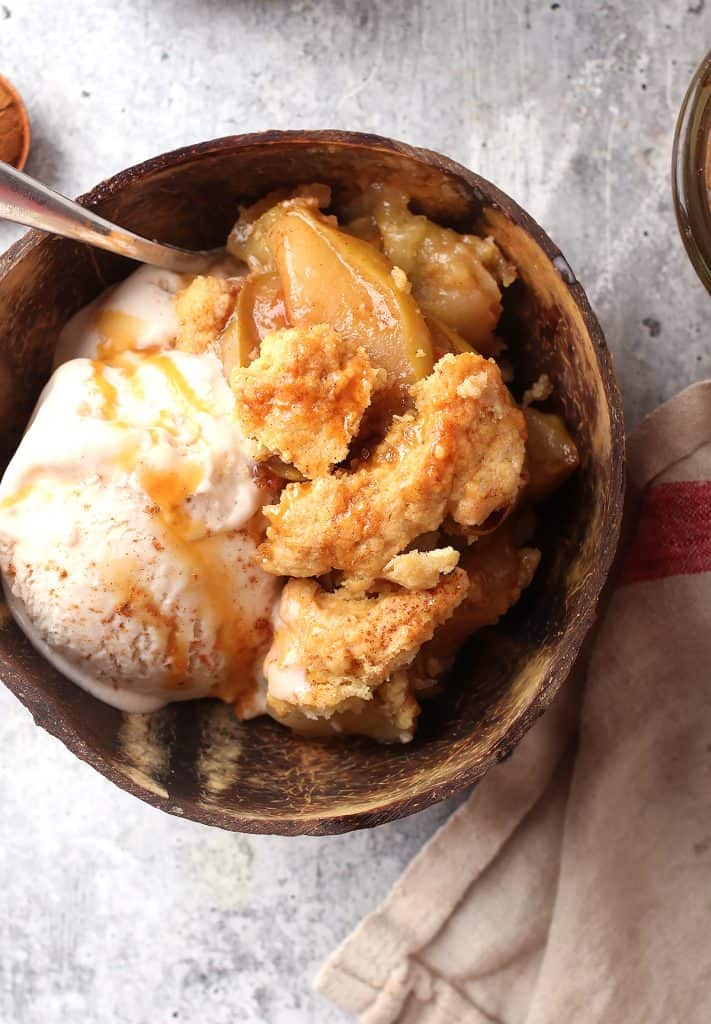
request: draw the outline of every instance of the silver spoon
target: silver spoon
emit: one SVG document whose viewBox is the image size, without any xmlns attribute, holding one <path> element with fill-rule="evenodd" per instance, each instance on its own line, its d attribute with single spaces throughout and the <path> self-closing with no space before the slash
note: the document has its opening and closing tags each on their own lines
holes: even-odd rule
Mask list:
<svg viewBox="0 0 711 1024">
<path fill-rule="evenodd" d="M 0 160 L 0 217 L 85 243 L 135 260 L 179 273 L 200 273 L 206 271 L 224 251 L 219 249 L 214 250 L 190 251 L 143 238 L 100 217 Z"/>
</svg>

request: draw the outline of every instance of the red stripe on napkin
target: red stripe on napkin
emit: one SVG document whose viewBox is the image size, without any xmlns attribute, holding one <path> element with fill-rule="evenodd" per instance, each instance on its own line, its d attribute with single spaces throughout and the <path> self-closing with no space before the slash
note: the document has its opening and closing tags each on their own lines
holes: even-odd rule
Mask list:
<svg viewBox="0 0 711 1024">
<path fill-rule="evenodd" d="M 658 579 L 674 575 L 687 575 L 711 571 L 711 481 L 664 482 L 649 489 L 644 498 L 637 531 L 623 562 L 618 583 L 622 585 Z"/>
</svg>

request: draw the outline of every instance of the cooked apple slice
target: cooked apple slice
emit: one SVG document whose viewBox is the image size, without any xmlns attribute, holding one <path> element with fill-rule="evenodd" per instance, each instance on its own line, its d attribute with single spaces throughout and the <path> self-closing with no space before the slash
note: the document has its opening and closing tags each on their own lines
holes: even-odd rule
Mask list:
<svg viewBox="0 0 711 1024">
<path fill-rule="evenodd" d="M 275 192 L 270 194 L 250 207 L 243 209 L 228 238 L 227 245 L 228 252 L 236 259 L 244 261 L 252 272 L 267 272 L 275 270 L 272 253 L 267 243 L 268 232 L 273 222 L 279 214 L 280 204 L 286 197 L 284 192 Z"/>
<path fill-rule="evenodd" d="M 280 279 L 276 273 L 254 273 L 245 278 L 241 287 L 234 312 L 220 338 L 222 362 L 228 378 L 235 367 L 248 365 L 258 354 L 261 341 L 265 335 L 288 325 Z"/>
<path fill-rule="evenodd" d="M 329 206 L 331 199 L 331 191 L 329 187 L 321 184 L 300 185 L 290 192 L 284 189 L 271 192 L 253 204 L 240 208 L 240 214 L 227 239 L 227 251 L 235 258 L 246 263 L 251 271 L 275 271 L 272 254 L 267 243 L 267 234 L 274 219 L 280 215 L 280 204 L 289 198 L 296 198 L 315 208 Z"/>
<path fill-rule="evenodd" d="M 395 410 L 403 407 L 408 386 L 431 373 L 433 363 L 432 346 L 429 332 L 419 308 L 409 293 L 404 275 L 395 273 L 389 260 L 366 242 L 341 231 L 310 207 L 298 202 L 280 205 L 281 214 L 271 222 L 268 238 L 282 282 L 288 320 L 295 326 L 311 326 L 325 322 L 343 336 L 363 346 L 374 364 L 388 372 L 388 400 Z"/>
<path fill-rule="evenodd" d="M 574 442 L 561 416 L 555 413 L 548 413 L 529 407 L 524 410 L 528 434 L 525 463 L 529 478 L 525 494 L 532 502 L 539 502 L 555 491 L 579 465 L 579 455 Z"/>
<path fill-rule="evenodd" d="M 431 315 L 426 315 L 425 319 L 431 334 L 435 358 L 439 358 L 443 355 L 448 353 L 459 354 L 476 350 L 454 330 L 438 318 Z"/>
<path fill-rule="evenodd" d="M 361 235 L 375 231 L 380 233 L 384 253 L 391 262 L 404 270 L 412 284 L 412 294 L 426 316 L 436 318 L 485 356 L 496 355 L 497 343 L 492 336 L 502 311 L 500 285 L 507 286 L 515 277 L 515 270 L 506 260 L 493 240 L 456 232 L 409 210 L 409 198 L 397 188 L 376 184 L 365 190 L 351 205 L 349 215 L 355 218 L 349 228 Z"/>
</svg>

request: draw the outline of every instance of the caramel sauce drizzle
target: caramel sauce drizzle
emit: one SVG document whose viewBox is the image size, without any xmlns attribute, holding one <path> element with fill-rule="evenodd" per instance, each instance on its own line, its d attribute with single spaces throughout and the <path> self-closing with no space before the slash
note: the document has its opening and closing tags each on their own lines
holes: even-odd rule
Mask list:
<svg viewBox="0 0 711 1024">
<path fill-rule="evenodd" d="M 31 493 L 35 486 L 36 480 L 32 478 L 24 484 L 15 492 L 0 500 L 0 509 L 10 508 L 24 501 Z M 36 476 L 33 473 L 32 477 Z"/>
<path fill-rule="evenodd" d="M 139 318 L 115 309 L 100 309 L 94 319 L 94 326 L 104 340 L 97 347 L 97 355 L 100 360 L 107 361 L 126 351 L 135 350 L 138 336 L 143 325 L 143 321 Z"/>
<path fill-rule="evenodd" d="M 116 420 L 118 408 L 118 395 L 116 387 L 107 379 L 105 372 L 105 364 L 94 359 L 92 363 L 93 377 L 93 381 L 100 393 L 103 401 L 102 418 L 108 421 Z"/>
</svg>

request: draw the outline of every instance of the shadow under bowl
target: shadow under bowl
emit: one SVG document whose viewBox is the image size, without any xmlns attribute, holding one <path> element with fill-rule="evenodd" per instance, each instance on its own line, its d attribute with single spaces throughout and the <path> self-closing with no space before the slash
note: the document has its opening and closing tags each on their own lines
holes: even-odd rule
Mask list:
<svg viewBox="0 0 711 1024">
<path fill-rule="evenodd" d="M 620 399 L 604 338 L 584 293 L 558 249 L 525 212 L 490 183 L 441 155 L 368 134 L 302 131 L 261 133 L 215 140 L 163 155 L 114 176 L 80 200 L 88 207 L 138 233 L 192 249 L 222 245 L 239 206 L 275 188 L 317 181 L 333 186 L 335 208 L 369 181 L 395 181 L 410 194 L 417 209 L 443 224 L 491 234 L 518 270 L 519 279 L 507 292 L 502 326 L 521 387 L 546 372 L 581 455 L 581 468 L 547 505 L 537 540 L 544 556 L 533 585 L 500 624 L 473 637 L 458 659 L 443 696 L 425 704 L 418 736 L 409 746 L 383 746 L 357 738 L 326 742 L 302 739 L 267 718 L 240 724 L 228 706 L 207 700 L 174 705 L 150 715 L 126 715 L 100 702 L 68 681 L 39 655 L 7 613 L 0 628 L 0 677 L 31 712 L 36 722 L 113 782 L 164 811 L 236 831 L 285 834 L 330 834 L 370 826 L 415 812 L 477 781 L 514 747 L 564 683 L 592 621 L 617 545 L 624 484 L 624 434 Z M 128 261 L 57 237 L 31 231 L 0 260 L 0 467 L 11 457 L 50 369 L 59 331 L 73 313 L 133 268 Z"/>
</svg>

